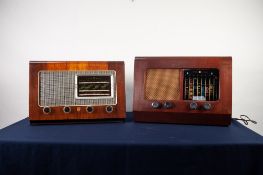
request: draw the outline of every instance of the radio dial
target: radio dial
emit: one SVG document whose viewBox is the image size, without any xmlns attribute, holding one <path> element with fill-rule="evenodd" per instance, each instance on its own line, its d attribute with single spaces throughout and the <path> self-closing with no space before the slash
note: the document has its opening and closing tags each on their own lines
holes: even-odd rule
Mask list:
<svg viewBox="0 0 263 175">
<path fill-rule="evenodd" d="M 191 110 L 197 110 L 198 108 L 198 104 L 195 102 L 191 102 L 189 106 Z"/>
<path fill-rule="evenodd" d="M 174 104 L 171 102 L 164 102 L 164 108 L 169 109 L 173 108 Z"/>
<path fill-rule="evenodd" d="M 64 113 L 70 113 L 71 112 L 71 108 L 69 106 L 65 106 L 63 109 Z"/>
<path fill-rule="evenodd" d="M 156 102 L 152 102 L 151 106 L 153 107 L 151 108 L 158 109 L 162 107 L 160 106 L 162 106 L 160 102 L 154 101 Z"/>
<path fill-rule="evenodd" d="M 43 113 L 46 114 L 47 114 L 51 113 L 51 108 L 49 107 L 44 107 L 43 109 Z"/>
<path fill-rule="evenodd" d="M 205 111 L 206 110 L 210 110 L 212 106 L 211 105 L 210 103 L 204 103 L 203 107 Z"/>
</svg>

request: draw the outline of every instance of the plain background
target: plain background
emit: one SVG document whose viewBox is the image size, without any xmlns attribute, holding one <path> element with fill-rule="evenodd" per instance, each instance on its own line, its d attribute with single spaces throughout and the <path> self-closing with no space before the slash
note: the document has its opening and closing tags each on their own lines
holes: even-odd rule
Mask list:
<svg viewBox="0 0 263 175">
<path fill-rule="evenodd" d="M 0 129 L 28 116 L 28 72 L 29 60 L 125 60 L 126 78 L 127 111 L 132 111 L 133 77 L 134 56 L 233 56 L 233 117 L 237 117 L 241 114 L 246 114 L 258 121 L 258 125 L 250 124 L 249 127 L 262 135 L 263 131 L 263 68 L 263 0 L 258 0 L 12 0 L 0 0 L 0 113 Z"/>
</svg>

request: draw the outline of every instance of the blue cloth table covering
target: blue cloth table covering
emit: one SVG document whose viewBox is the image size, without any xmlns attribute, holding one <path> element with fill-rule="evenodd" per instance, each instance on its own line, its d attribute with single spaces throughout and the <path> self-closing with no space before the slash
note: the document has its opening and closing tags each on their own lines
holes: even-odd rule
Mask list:
<svg viewBox="0 0 263 175">
<path fill-rule="evenodd" d="M 66 175 L 87 175 L 98 174 L 131 175 L 172 174 L 229 175 L 238 174 L 263 175 L 263 138 L 259 135 L 234 120 L 229 127 L 167 124 L 135 123 L 132 120 L 132 113 L 127 113 L 127 121 L 118 123 L 99 123 L 31 126 L 27 118 L 20 121 L 12 125 L 0 130 L 0 175 L 14 175 L 18 174 L 27 175 L 57 174 Z"/>
</svg>

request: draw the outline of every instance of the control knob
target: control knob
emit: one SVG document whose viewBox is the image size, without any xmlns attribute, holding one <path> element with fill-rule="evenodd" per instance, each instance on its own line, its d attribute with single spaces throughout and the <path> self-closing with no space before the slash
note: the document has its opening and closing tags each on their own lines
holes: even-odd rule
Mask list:
<svg viewBox="0 0 263 175">
<path fill-rule="evenodd" d="M 87 106 L 86 110 L 88 113 L 92 113 L 94 110 L 95 109 L 91 106 Z"/>
<path fill-rule="evenodd" d="M 203 106 L 204 110 L 210 110 L 212 106 L 211 105 L 210 103 L 204 103 Z"/>
<path fill-rule="evenodd" d="M 106 107 L 105 109 L 107 113 L 109 113 L 113 112 L 113 106 L 109 106 L 111 105 L 107 106 Z"/>
<path fill-rule="evenodd" d="M 191 110 L 197 110 L 198 108 L 198 104 L 195 102 L 191 102 L 189 106 Z"/>
<path fill-rule="evenodd" d="M 173 106 L 174 106 L 172 102 L 164 102 L 164 106 L 163 104 L 164 108 L 169 109 L 173 108 Z"/>
<path fill-rule="evenodd" d="M 69 106 L 65 106 L 63 109 L 64 113 L 70 113 L 71 112 L 71 108 Z"/>
<path fill-rule="evenodd" d="M 151 106 L 153 107 L 151 108 L 158 109 L 162 107 L 160 106 L 162 106 L 160 102 L 154 101 L 156 102 L 152 102 Z"/>
<path fill-rule="evenodd" d="M 43 108 L 43 112 L 44 114 L 48 114 L 51 113 L 51 108 L 47 106 Z"/>
</svg>

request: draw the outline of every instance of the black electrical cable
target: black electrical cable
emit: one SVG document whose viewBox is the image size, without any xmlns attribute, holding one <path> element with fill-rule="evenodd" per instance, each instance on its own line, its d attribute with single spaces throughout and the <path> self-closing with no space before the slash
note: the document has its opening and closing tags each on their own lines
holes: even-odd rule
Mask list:
<svg viewBox="0 0 263 175">
<path fill-rule="evenodd" d="M 248 125 L 248 122 L 253 122 L 251 123 L 256 124 L 258 123 L 254 120 L 252 120 L 246 115 L 240 115 L 240 118 L 234 118 L 232 119 L 243 121 L 245 125 Z"/>
</svg>

